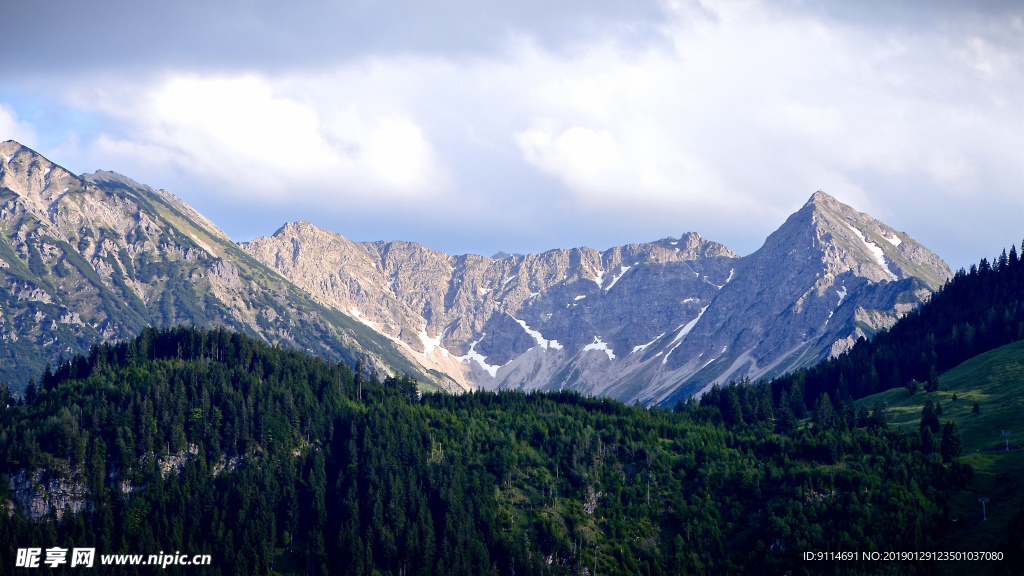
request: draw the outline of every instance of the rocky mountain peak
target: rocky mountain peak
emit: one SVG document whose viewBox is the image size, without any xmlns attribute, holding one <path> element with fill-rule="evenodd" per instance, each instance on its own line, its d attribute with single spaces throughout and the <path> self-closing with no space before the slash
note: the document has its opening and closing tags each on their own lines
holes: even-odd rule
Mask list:
<svg viewBox="0 0 1024 576">
<path fill-rule="evenodd" d="M 819 206 L 825 208 L 834 210 L 838 209 L 842 206 L 845 206 L 833 197 L 823 191 L 817 190 L 808 200 L 804 206 Z"/>
<path fill-rule="evenodd" d="M 320 229 L 308 222 L 304 221 L 298 221 L 285 223 L 272 235 L 276 237 L 297 237 L 307 235 L 314 235 L 324 231 Z M 340 235 L 332 234 L 333 236 L 340 237 Z"/>
<path fill-rule="evenodd" d="M 7 164 L 20 150 L 24 149 L 29 150 L 19 143 L 13 140 L 9 140 L 0 142 L 0 154 L 4 163 Z"/>
<path fill-rule="evenodd" d="M 74 193 L 83 187 L 78 178 L 65 169 L 57 165 L 30 149 L 13 140 L 0 143 L 0 187 L 15 196 L 8 203 L 6 209 L 12 213 L 31 214 L 43 221 L 48 221 L 56 215 L 52 213 L 55 205 L 63 196 L 70 192 Z"/>
<path fill-rule="evenodd" d="M 912 237 L 819 191 L 766 240 L 762 247 L 739 263 L 734 281 L 725 286 L 688 337 L 692 345 L 687 350 L 673 354 L 667 365 L 682 369 L 707 363 L 688 378 L 695 384 L 723 383 L 741 376 L 757 377 L 770 376 L 844 352 L 857 340 L 889 327 L 902 315 L 920 303 L 953 274 L 943 261 L 915 241 Z"/>
<path fill-rule="evenodd" d="M 907 233 L 896 230 L 884 222 L 838 201 L 822 192 L 817 192 L 804 207 L 813 206 L 813 217 L 818 234 L 822 240 L 827 257 L 835 265 L 877 282 L 894 281 L 915 277 L 921 280 L 932 290 L 936 290 L 952 275 L 952 271 L 944 261 L 919 243 Z"/>
<path fill-rule="evenodd" d="M 845 349 L 858 338 L 888 326 L 950 276 L 948 267 L 909 236 L 818 191 L 750 256 L 742 257 L 694 232 L 646 243 L 630 244 L 600 251 L 585 247 L 522 255 L 454 256 L 414 243 L 397 241 L 356 243 L 307 223 L 288 224 L 271 238 L 259 238 L 243 246 L 247 251 L 311 292 L 322 303 L 347 312 L 405 347 L 410 358 L 431 369 L 442 371 L 466 387 L 545 389 L 568 387 L 631 401 L 668 403 L 713 383 L 746 376 L 756 378 L 809 364 Z"/>
<path fill-rule="evenodd" d="M 108 182 L 119 183 L 133 188 L 144 189 L 150 191 L 154 191 L 151 187 L 141 184 L 130 178 L 116 172 L 104 170 L 98 170 L 90 174 L 84 174 L 80 177 L 87 181 L 95 183 Z"/>
</svg>

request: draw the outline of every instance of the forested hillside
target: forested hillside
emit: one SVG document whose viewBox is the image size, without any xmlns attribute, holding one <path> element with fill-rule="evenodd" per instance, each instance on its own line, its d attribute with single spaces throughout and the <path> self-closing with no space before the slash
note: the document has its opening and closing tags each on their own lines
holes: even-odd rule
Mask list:
<svg viewBox="0 0 1024 576">
<path fill-rule="evenodd" d="M 613 574 L 865 572 L 884 568 L 872 562 L 807 562 L 804 551 L 940 550 L 949 522 L 947 495 L 968 483 L 971 469 L 921 450 L 916 439 L 874 421 L 862 426 L 851 420 L 806 423 L 779 434 L 771 418 L 738 420 L 692 403 L 679 412 L 642 408 L 571 393 L 418 394 L 410 378 L 377 379 L 347 366 L 264 345 L 237 333 L 181 328 L 172 330 L 147 329 L 134 341 L 94 347 L 89 355 L 65 362 L 31 388 L 27 404 L 6 408 L 0 420 L 0 472 L 20 482 L 0 482 L 13 513 L 0 515 L 0 572 L 9 572 L 19 546 L 96 546 L 98 553 L 155 553 L 168 550 L 212 554 L 214 565 L 200 568 L 168 567 L 168 573 L 251 574 L 274 572 L 304 574 Z M 902 563 L 903 570 L 934 570 L 926 564 Z M 763 394 L 756 410 L 771 410 L 770 394 Z M 998 570 L 999 563 L 973 563 L 978 570 Z"/>
</svg>

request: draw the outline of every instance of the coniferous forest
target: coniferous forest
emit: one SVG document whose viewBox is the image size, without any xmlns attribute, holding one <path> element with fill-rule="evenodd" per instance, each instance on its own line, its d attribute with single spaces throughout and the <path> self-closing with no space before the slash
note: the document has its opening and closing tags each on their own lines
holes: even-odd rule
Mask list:
<svg viewBox="0 0 1024 576">
<path fill-rule="evenodd" d="M 457 396 L 430 394 L 419 399 L 412 380 L 390 378 L 380 383 L 344 366 L 262 345 L 235 333 L 186 329 L 146 331 L 132 343 L 99 346 L 45 376 L 29 405 L 5 410 L 0 445 L 5 474 L 40 469 L 88 486 L 86 510 L 47 522 L 29 522 L 20 511 L 2 519 L 0 540 L 9 544 L 1 559 L 10 563 L 16 547 L 51 542 L 127 552 L 178 550 L 214 555 L 208 573 L 247 574 L 277 571 L 354 574 L 582 573 L 645 574 L 816 571 L 798 558 L 804 550 L 927 550 L 940 540 L 946 523 L 942 494 L 969 480 L 970 472 L 917 449 L 911 440 L 882 426 L 857 427 L 844 420 L 777 435 L 770 418 L 729 421 L 708 407 L 671 413 L 569 394 L 476 393 Z"/>
<path fill-rule="evenodd" d="M 946 568 L 933 562 L 805 561 L 804 552 L 949 550 L 949 495 L 970 485 L 972 472 L 955 451 L 955 426 L 936 450 L 919 436 L 889 428 L 880 410 L 855 412 L 848 399 L 935 370 L 956 362 L 944 346 L 971 341 L 978 350 L 1021 338 L 1020 262 L 1013 249 L 1003 263 L 961 274 L 905 322 L 833 362 L 774 383 L 716 387 L 700 401 L 683 402 L 672 411 L 565 393 L 480 392 L 458 395 L 421 394 L 410 377 L 380 378 L 364 369 L 266 345 L 223 329 L 146 329 L 133 341 L 100 345 L 45 372 L 28 386 L 24 399 L 0 412 L 0 490 L 15 503 L 33 496 L 12 491 L 9 478 L 38 472 L 41 484 L 73 487 L 80 506 L 31 520 L 21 506 L 0 515 L 0 573 L 11 573 L 18 547 L 89 546 L 101 553 L 153 554 L 173 550 L 213 556 L 212 566 L 166 568 L 171 574 L 698 574 L 937 573 Z M 993 547 L 1013 558 L 1018 530 Z M 990 572 L 1011 571 L 1012 563 L 976 566 Z M 47 572 L 74 572 L 67 565 Z"/>
</svg>

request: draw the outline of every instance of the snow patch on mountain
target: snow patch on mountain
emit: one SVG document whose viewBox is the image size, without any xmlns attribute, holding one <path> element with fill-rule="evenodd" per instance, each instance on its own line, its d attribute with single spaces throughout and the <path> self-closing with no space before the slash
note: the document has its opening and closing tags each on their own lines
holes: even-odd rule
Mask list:
<svg viewBox="0 0 1024 576">
<path fill-rule="evenodd" d="M 846 226 L 858 236 L 877 262 L 893 280 L 897 280 L 898 278 L 890 269 L 887 264 L 884 257 L 884 253 L 880 246 L 873 242 L 869 241 L 865 235 L 860 230 L 848 224 Z"/>
<path fill-rule="evenodd" d="M 708 308 L 708 306 L 704 306 L 700 311 L 696 318 L 684 325 L 680 331 L 672 341 L 674 343 L 680 340 L 688 334 L 694 327 Z"/>
<path fill-rule="evenodd" d="M 530 328 L 524 321 L 513 318 L 524 330 L 529 335 L 534 338 L 535 342 L 544 349 L 561 349 L 564 347 L 556 340 L 549 340 L 544 338 L 541 333 Z"/>
<path fill-rule="evenodd" d="M 666 364 L 669 357 L 682 342 L 682 339 L 692 330 L 708 308 L 708 306 L 705 306 L 694 319 L 683 326 L 672 342 L 674 345 L 665 355 L 662 361 L 662 365 Z"/>
<path fill-rule="evenodd" d="M 476 361 L 481 368 L 489 374 L 493 378 L 497 378 L 497 371 L 501 366 L 495 365 L 491 365 L 486 362 L 486 357 L 475 351 L 475 346 L 480 343 L 486 334 L 481 334 L 481 338 L 471 343 L 470 349 L 465 356 L 455 358 L 461 362 L 470 361 Z"/>
<path fill-rule="evenodd" d="M 630 266 L 620 266 L 620 273 L 612 279 L 611 283 L 604 290 L 609 291 L 618 281 L 618 280 L 622 278 L 626 271 L 630 270 Z"/>
<path fill-rule="evenodd" d="M 634 346 L 630 354 L 640 351 L 644 350 L 655 343 L 658 340 L 663 337 L 666 333 L 662 333 L 649 342 L 645 344 Z"/>
<path fill-rule="evenodd" d="M 431 353 L 434 349 L 438 349 L 443 354 L 447 356 L 449 353 L 447 349 L 442 346 L 440 342 L 441 338 L 441 334 L 434 338 L 429 337 L 426 331 L 426 326 L 424 325 L 422 329 L 416 333 L 423 344 L 424 348 L 423 356 L 425 357 Z"/>
<path fill-rule="evenodd" d="M 599 350 L 605 352 L 610 360 L 614 360 L 616 356 L 606 343 L 601 340 L 599 336 L 595 335 L 593 343 L 586 345 L 583 349 L 584 352 L 592 350 Z"/>
</svg>

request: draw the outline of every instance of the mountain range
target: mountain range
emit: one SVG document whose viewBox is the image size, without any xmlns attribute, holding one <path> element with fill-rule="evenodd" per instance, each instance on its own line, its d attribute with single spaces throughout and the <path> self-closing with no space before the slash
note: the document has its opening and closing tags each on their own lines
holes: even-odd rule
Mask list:
<svg viewBox="0 0 1024 576">
<path fill-rule="evenodd" d="M 585 247 L 522 255 L 451 255 L 409 242 L 354 242 L 305 222 L 288 223 L 271 236 L 237 244 L 203 216 L 171 194 L 111 172 L 76 176 L 16 142 L 0 143 L 0 299 L 5 347 L 0 353 L 0 379 L 19 386 L 59 356 L 84 351 L 95 341 L 125 338 L 147 326 L 186 323 L 227 326 L 269 342 L 348 362 L 358 357 L 381 370 L 409 373 L 426 385 L 453 390 L 485 389 L 572 390 L 646 404 L 671 404 L 714 384 L 736 379 L 769 377 L 846 352 L 860 337 L 870 337 L 925 300 L 953 274 L 947 264 L 909 236 L 818 191 L 752 254 L 743 257 L 694 233 L 600 251 Z"/>
<path fill-rule="evenodd" d="M 570 389 L 644 403 L 670 403 L 718 382 L 775 375 L 843 353 L 859 339 L 891 326 L 901 315 L 917 306 L 952 275 L 946 263 L 907 235 L 818 191 L 752 255 L 744 257 L 695 233 L 601 251 L 585 248 L 494 258 L 471 255 L 452 256 L 409 242 L 357 243 L 304 222 L 287 224 L 273 235 L 241 244 L 246 252 L 305 289 L 321 303 L 346 312 L 394 340 L 422 366 L 447 373 L 466 388 Z"/>
<path fill-rule="evenodd" d="M 251 258 L 211 222 L 170 193 L 145 186 L 116 173 L 101 171 L 78 177 L 17 142 L 0 142 L 0 339 L 0 380 L 18 390 L 43 372 L 46 364 L 87 351 L 96 342 L 130 338 L 148 326 L 190 325 L 223 326 L 255 336 L 264 341 L 351 363 L 359 356 L 380 368 L 409 372 L 427 382 L 444 380 L 424 375 L 393 348 L 391 342 L 350 317 L 319 304 L 272 269 Z"/>
</svg>

